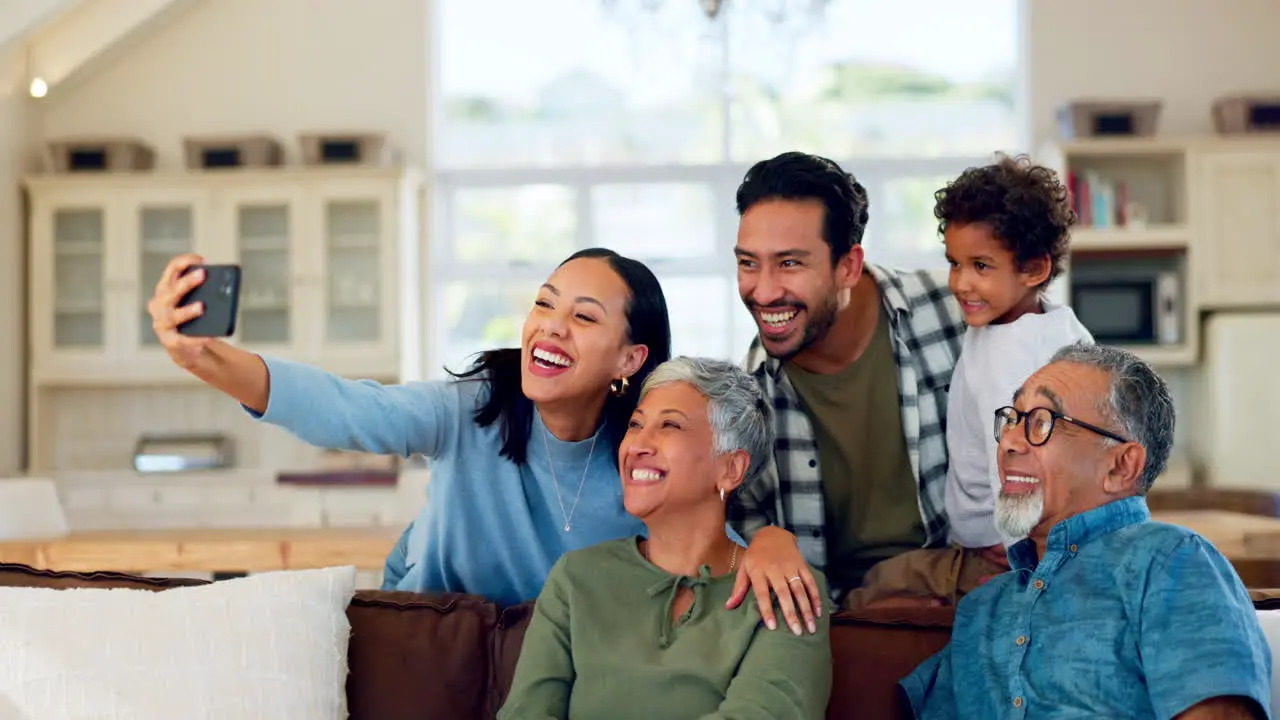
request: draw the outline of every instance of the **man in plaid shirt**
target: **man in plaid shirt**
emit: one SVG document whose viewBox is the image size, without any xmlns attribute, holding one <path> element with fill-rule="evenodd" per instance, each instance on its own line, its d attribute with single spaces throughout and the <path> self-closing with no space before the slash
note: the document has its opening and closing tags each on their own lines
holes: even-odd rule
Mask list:
<svg viewBox="0 0 1280 720">
<path fill-rule="evenodd" d="M 745 539 L 776 533 L 777 543 L 754 543 L 743 567 L 732 605 L 745 597 L 749 577 L 768 625 L 773 628 L 771 586 L 793 631 L 799 628 L 793 600 L 807 620 L 822 601 L 805 562 L 824 572 L 837 603 L 877 562 L 917 548 L 945 546 L 948 532 L 943 498 L 948 464 L 944 425 L 948 388 L 966 326 L 943 272 L 900 271 L 863 262 L 862 236 L 869 216 L 866 190 L 831 160 L 793 151 L 757 164 L 749 170 L 736 195 L 740 221 L 736 251 L 740 295 L 760 328 L 743 362 L 774 408 L 776 437 L 774 462 L 760 475 L 731 496 L 728 520 Z"/>
</svg>

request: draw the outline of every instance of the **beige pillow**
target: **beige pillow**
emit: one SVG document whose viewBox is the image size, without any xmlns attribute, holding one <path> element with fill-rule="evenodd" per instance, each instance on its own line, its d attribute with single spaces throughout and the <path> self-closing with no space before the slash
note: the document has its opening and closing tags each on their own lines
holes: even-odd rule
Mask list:
<svg viewBox="0 0 1280 720">
<path fill-rule="evenodd" d="M 162 591 L 84 588 L 65 589 L 0 587 L 0 720 L 150 719 L 321 720 L 347 718 L 345 687 L 350 626 L 345 611 L 354 591 L 356 571 L 352 566 L 323 569 L 264 573 L 210 584 Z"/>
</svg>

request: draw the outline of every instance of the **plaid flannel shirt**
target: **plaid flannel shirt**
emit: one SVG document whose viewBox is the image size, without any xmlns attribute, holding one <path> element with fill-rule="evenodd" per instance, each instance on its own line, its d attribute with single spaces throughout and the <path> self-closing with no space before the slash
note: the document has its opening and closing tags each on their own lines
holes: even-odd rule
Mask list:
<svg viewBox="0 0 1280 720">
<path fill-rule="evenodd" d="M 925 547 L 941 546 L 946 542 L 948 527 L 943 496 L 949 462 L 944 432 L 950 378 L 959 355 L 965 325 L 957 302 L 948 289 L 945 273 L 896 270 L 868 264 L 864 266 L 878 284 L 890 320 L 895 362 L 898 372 L 901 419 L 911 466 L 917 480 L 919 508 L 927 536 Z M 742 365 L 754 375 L 774 408 L 775 450 L 772 460 L 756 478 L 730 496 L 729 522 L 748 541 L 763 526 L 776 524 L 795 535 L 804 558 L 818 570 L 826 567 L 824 498 L 813 426 L 779 361 L 768 356 L 756 336 Z M 832 588 L 833 595 L 848 588 Z"/>
</svg>

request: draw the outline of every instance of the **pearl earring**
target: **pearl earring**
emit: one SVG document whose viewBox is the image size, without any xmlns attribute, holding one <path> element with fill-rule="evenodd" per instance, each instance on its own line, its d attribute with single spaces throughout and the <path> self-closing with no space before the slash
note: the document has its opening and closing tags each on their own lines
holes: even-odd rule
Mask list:
<svg viewBox="0 0 1280 720">
<path fill-rule="evenodd" d="M 719 496 L 722 503 L 725 501 L 725 490 L 722 486 L 719 490 Z"/>
</svg>

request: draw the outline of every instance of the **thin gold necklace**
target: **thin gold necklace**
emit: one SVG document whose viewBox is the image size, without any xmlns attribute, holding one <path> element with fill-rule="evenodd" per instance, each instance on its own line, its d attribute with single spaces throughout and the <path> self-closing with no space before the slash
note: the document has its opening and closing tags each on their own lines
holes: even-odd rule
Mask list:
<svg viewBox="0 0 1280 720">
<path fill-rule="evenodd" d="M 728 569 L 726 574 L 732 574 L 736 566 L 736 560 L 738 552 L 740 546 L 735 542 L 734 542 Z M 646 542 L 643 549 L 643 555 L 646 560 L 652 562 L 650 558 L 648 541 Z"/>
</svg>

